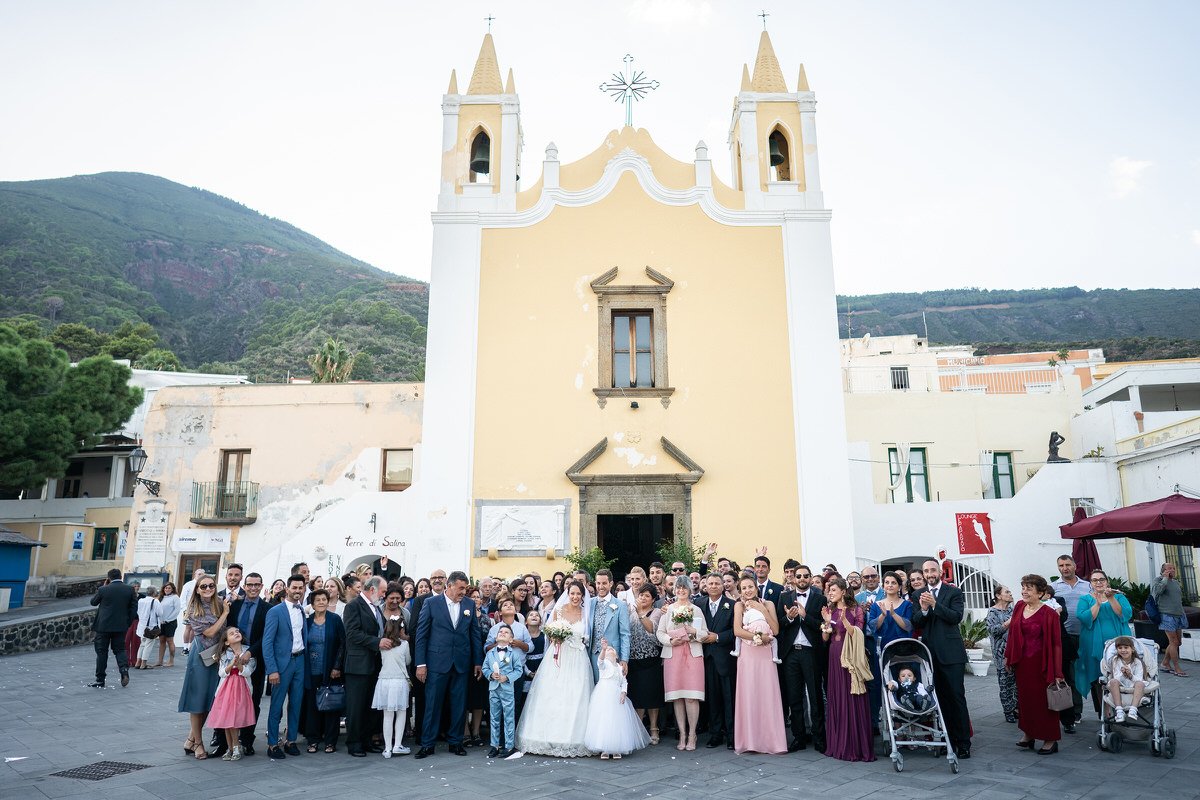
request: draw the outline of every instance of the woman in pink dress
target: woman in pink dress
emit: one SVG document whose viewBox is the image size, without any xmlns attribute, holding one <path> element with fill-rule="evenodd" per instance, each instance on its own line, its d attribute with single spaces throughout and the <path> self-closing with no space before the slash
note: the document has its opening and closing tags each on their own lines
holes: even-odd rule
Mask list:
<svg viewBox="0 0 1200 800">
<path fill-rule="evenodd" d="M 734 634 L 744 642 L 738 658 L 735 697 L 734 728 L 735 752 L 742 753 L 750 751 L 769 754 L 786 753 L 787 745 L 777 667 L 772 657 L 771 642 L 778 633 L 779 626 L 774 606 L 759 600 L 757 586 L 753 578 L 743 577 L 739 583 L 740 599 L 734 607 Z M 766 620 L 772 634 L 756 634 L 744 627 L 744 619 L 748 615 L 757 621 L 760 616 Z"/>
<path fill-rule="evenodd" d="M 677 600 L 664 606 L 656 631 L 657 638 L 663 644 L 662 655 L 664 675 L 665 699 L 673 704 L 680 737 L 679 750 L 695 750 L 700 701 L 705 698 L 705 672 L 701 640 L 707 637 L 708 632 L 703 614 L 691 601 L 692 583 L 686 575 L 680 575 L 670 583 Z"/>
</svg>

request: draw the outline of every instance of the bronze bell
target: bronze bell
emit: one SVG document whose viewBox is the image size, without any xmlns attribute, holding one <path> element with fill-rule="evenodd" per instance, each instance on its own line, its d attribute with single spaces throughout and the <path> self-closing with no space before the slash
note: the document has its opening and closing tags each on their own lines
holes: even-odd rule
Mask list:
<svg viewBox="0 0 1200 800">
<path fill-rule="evenodd" d="M 490 174 L 490 141 L 488 136 L 484 133 L 480 133 L 473 142 L 470 161 L 470 167 L 471 171 L 477 174 Z"/>
<path fill-rule="evenodd" d="M 778 138 L 773 135 L 769 138 L 769 152 L 770 166 L 777 167 L 784 163 L 785 159 L 780 148 Z"/>
</svg>

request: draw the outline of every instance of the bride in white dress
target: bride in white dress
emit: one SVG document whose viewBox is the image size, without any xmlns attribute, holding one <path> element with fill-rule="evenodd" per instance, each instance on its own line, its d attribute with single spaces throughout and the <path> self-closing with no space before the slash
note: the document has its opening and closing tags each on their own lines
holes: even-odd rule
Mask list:
<svg viewBox="0 0 1200 800">
<path fill-rule="evenodd" d="M 573 634 L 561 647 L 556 659 L 554 652 L 555 645 L 548 641 L 544 657 L 533 680 L 516 733 L 516 748 L 524 752 L 560 757 L 590 756 L 595 754 L 584 745 L 590 699 L 593 689 L 592 670 L 585 637 L 588 632 L 583 616 L 583 585 L 572 581 L 567 590 L 568 602 L 556 604 L 549 621 L 564 620 L 572 626 Z"/>
</svg>

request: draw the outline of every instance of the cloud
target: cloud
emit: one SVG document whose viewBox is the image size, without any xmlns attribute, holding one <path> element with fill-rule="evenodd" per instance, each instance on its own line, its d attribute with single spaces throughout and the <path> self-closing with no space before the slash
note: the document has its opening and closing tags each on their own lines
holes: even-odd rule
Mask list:
<svg viewBox="0 0 1200 800">
<path fill-rule="evenodd" d="M 665 28 L 677 28 L 682 25 L 706 26 L 712 16 L 712 4 L 704 0 L 633 0 L 629 10 L 630 21 Z"/>
<path fill-rule="evenodd" d="M 1134 193 L 1140 188 L 1139 184 L 1143 172 L 1153 164 L 1149 161 L 1137 161 L 1124 156 L 1113 158 L 1109 166 L 1109 178 L 1111 185 L 1111 195 L 1115 198 L 1124 198 Z"/>
</svg>

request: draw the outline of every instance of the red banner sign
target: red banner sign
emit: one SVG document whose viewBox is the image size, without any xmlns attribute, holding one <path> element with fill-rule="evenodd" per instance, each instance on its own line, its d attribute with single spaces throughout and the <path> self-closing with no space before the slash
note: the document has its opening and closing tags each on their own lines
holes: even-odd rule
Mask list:
<svg viewBox="0 0 1200 800">
<path fill-rule="evenodd" d="M 986 513 L 955 514 L 959 549 L 961 555 L 989 555 L 994 554 L 990 521 Z"/>
</svg>

